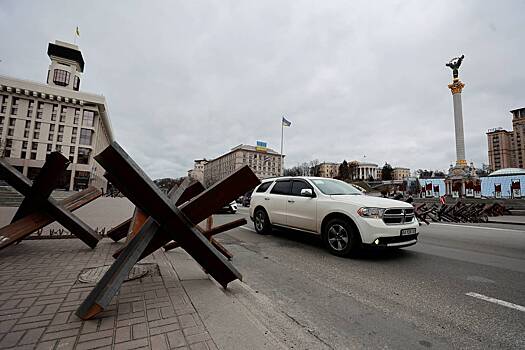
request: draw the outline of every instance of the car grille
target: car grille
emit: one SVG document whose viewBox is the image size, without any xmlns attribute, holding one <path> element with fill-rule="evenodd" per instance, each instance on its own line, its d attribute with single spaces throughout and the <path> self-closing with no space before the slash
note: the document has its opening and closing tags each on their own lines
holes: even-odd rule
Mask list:
<svg viewBox="0 0 525 350">
<path fill-rule="evenodd" d="M 383 215 L 383 219 L 384 223 L 388 225 L 392 225 L 410 223 L 414 220 L 414 208 L 407 208 L 405 209 L 386 209 Z"/>
</svg>

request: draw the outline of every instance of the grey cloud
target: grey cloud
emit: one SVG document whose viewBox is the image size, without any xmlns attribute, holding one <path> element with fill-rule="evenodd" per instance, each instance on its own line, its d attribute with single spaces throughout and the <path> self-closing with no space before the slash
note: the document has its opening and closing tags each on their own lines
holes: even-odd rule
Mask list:
<svg viewBox="0 0 525 350">
<path fill-rule="evenodd" d="M 107 97 L 117 139 L 152 177 L 181 176 L 192 166 L 192 159 L 217 156 L 238 144 L 266 140 L 273 149 L 280 149 L 280 116 L 285 115 L 294 123 L 284 131 L 287 166 L 314 158 L 330 161 L 360 159 L 364 155 L 371 161 L 415 168 L 445 169 L 455 159 L 451 94 L 447 87 L 452 75 L 444 65 L 452 56 L 464 53 L 466 57 L 460 75 L 466 86 L 463 94 L 467 158 L 477 164 L 487 161 L 485 132 L 489 128 L 499 126 L 510 127 L 510 109 L 523 106 L 523 85 L 525 70 L 522 63 L 524 34 L 521 15 L 525 10 L 524 2 L 510 1 L 497 3 L 469 1 L 425 2 L 272 1 L 256 2 L 216 1 L 114 2 L 94 1 L 88 3 L 66 1 L 34 2 L 3 1 L 0 10 L 0 30 L 7 34 L 0 43 L 0 73 L 43 81 L 48 63 L 45 54 L 46 42 L 56 39 L 72 41 L 74 28 L 79 24 L 81 32 L 79 43 L 87 62 L 82 89 L 102 93 Z"/>
</svg>

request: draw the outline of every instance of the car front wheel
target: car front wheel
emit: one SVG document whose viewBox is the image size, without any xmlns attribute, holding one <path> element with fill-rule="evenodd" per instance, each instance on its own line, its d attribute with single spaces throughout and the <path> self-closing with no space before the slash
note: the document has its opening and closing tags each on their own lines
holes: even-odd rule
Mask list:
<svg viewBox="0 0 525 350">
<path fill-rule="evenodd" d="M 347 221 L 337 218 L 329 221 L 326 225 L 323 234 L 323 240 L 328 250 L 333 254 L 337 256 L 348 256 L 355 252 L 359 247 L 359 235 L 351 225 Z"/>
<path fill-rule="evenodd" d="M 271 229 L 271 224 L 270 224 L 268 216 L 265 210 L 261 208 L 259 208 L 255 211 L 254 216 L 254 224 L 256 232 L 260 234 L 266 234 L 270 233 Z"/>
</svg>

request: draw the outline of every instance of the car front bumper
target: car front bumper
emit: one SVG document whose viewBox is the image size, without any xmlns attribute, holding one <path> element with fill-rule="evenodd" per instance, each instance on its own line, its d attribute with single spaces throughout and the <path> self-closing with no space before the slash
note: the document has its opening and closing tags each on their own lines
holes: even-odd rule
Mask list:
<svg viewBox="0 0 525 350">
<path fill-rule="evenodd" d="M 362 219 L 357 223 L 361 236 L 362 243 L 368 245 L 388 247 L 402 247 L 412 245 L 417 243 L 419 232 L 419 222 L 415 219 L 411 223 L 387 225 L 380 219 Z M 402 230 L 406 230 L 408 229 L 412 229 L 416 232 L 408 234 L 401 234 Z"/>
</svg>

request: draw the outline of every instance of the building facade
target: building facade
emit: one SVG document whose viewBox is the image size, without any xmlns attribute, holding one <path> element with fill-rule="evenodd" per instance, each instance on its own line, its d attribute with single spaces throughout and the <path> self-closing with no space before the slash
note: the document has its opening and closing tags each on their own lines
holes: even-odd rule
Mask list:
<svg viewBox="0 0 525 350">
<path fill-rule="evenodd" d="M 198 160 L 194 160 L 194 168 L 188 171 L 188 176 L 193 179 L 194 179 L 202 183 L 204 183 L 204 166 L 209 162 L 205 159 L 196 159 Z"/>
<path fill-rule="evenodd" d="M 513 131 L 508 131 L 501 128 L 490 129 L 487 133 L 489 166 L 491 171 L 494 171 L 506 168 L 524 168 L 525 162 L 525 108 L 521 108 L 510 111 L 513 117 L 512 121 Z"/>
<path fill-rule="evenodd" d="M 357 179 L 366 180 L 370 179 L 370 178 L 374 179 L 374 180 L 378 178 L 378 165 L 373 163 L 358 162 L 357 171 Z"/>
<path fill-rule="evenodd" d="M 409 177 L 410 177 L 410 169 L 408 168 L 396 167 L 392 169 L 392 179 L 395 180 L 404 180 Z"/>
<path fill-rule="evenodd" d="M 208 187 L 228 176 L 245 165 L 248 165 L 256 175 L 261 179 L 272 177 L 280 176 L 281 171 L 280 154 L 273 150 L 268 148 L 264 150 L 259 150 L 254 146 L 241 144 L 233 148 L 227 153 L 207 162 L 204 166 L 204 185 Z"/>
<path fill-rule="evenodd" d="M 340 164 L 339 163 L 335 163 L 323 162 L 317 166 L 318 168 L 318 176 L 328 178 L 335 178 L 338 176 L 339 172 L 339 168 Z"/>
<path fill-rule="evenodd" d="M 78 46 L 58 41 L 48 45 L 48 54 L 51 61 L 48 71 L 46 84 L 23 80 L 0 75 L 0 156 L 6 158 L 8 162 L 29 178 L 34 179 L 38 174 L 45 161 L 47 154 L 57 150 L 70 159 L 70 163 L 65 174 L 59 181 L 59 189 L 70 190 L 81 190 L 90 185 L 106 190 L 108 181 L 103 177 L 104 169 L 92 158 L 105 148 L 113 139 L 105 97 L 80 91 L 80 82 L 84 67 L 84 61 Z"/>
</svg>

